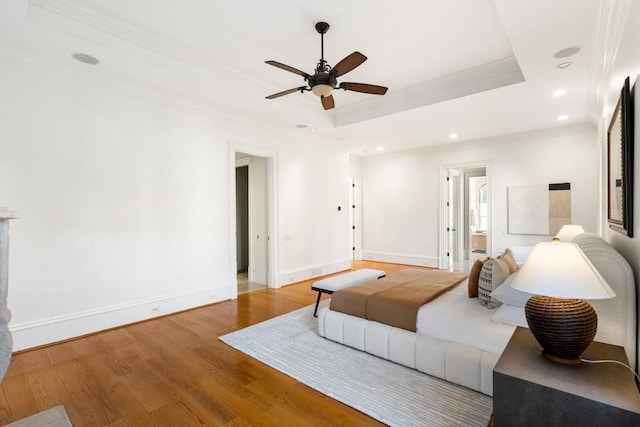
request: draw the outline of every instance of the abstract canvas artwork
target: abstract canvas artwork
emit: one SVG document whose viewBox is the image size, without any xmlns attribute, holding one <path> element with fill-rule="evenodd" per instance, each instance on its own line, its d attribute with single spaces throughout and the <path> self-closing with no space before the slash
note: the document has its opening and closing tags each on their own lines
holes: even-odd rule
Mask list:
<svg viewBox="0 0 640 427">
<path fill-rule="evenodd" d="M 571 224 L 571 202 L 570 183 L 554 183 L 556 184 L 517 186 L 507 187 L 508 207 L 508 234 L 555 235 L 564 224 Z"/>
</svg>

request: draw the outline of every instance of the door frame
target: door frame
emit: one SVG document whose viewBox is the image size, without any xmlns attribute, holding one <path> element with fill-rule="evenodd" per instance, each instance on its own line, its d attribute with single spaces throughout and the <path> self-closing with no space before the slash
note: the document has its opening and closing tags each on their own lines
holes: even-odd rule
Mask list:
<svg viewBox="0 0 640 427">
<path fill-rule="evenodd" d="M 236 194 L 235 183 L 236 151 L 254 156 L 266 158 L 267 162 L 267 268 L 267 287 L 272 288 L 281 288 L 279 265 L 279 251 L 278 208 L 277 202 L 278 198 L 278 157 L 277 152 L 247 145 L 236 142 L 229 142 L 229 198 L 228 202 L 229 210 L 229 233 L 228 237 L 229 249 L 228 281 L 232 288 L 232 299 L 237 298 L 236 220 L 236 211 L 235 206 Z"/>
<path fill-rule="evenodd" d="M 493 192 L 492 185 L 492 160 L 479 161 L 442 165 L 441 164 L 439 174 L 439 249 L 439 255 L 438 266 L 441 270 L 450 268 L 450 257 L 446 253 L 451 251 L 448 246 L 447 221 L 448 184 L 447 179 L 450 170 L 455 170 L 457 171 L 468 168 L 485 168 L 487 179 L 487 214 L 488 218 L 487 225 L 487 254 L 492 254 L 492 224 L 493 220 L 492 211 L 492 196 Z M 464 206 L 458 206 L 456 215 L 461 212 Z M 454 202 L 459 205 L 458 201 Z"/>
</svg>

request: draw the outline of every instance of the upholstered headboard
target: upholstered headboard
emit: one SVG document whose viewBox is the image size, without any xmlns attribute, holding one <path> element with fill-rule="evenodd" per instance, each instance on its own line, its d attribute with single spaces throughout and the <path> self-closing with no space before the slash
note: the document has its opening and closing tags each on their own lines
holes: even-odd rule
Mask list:
<svg viewBox="0 0 640 427">
<path fill-rule="evenodd" d="M 599 236 L 591 233 L 582 233 L 574 238 L 573 242 L 577 244 L 605 279 L 616 294 L 615 298 L 604 300 L 590 300 L 589 302 L 594 308 L 598 315 L 598 329 L 595 340 L 624 347 L 630 363 L 636 370 L 637 340 L 637 325 L 638 321 L 636 309 L 636 300 L 637 292 L 633 272 L 629 264 L 624 257 Z"/>
</svg>

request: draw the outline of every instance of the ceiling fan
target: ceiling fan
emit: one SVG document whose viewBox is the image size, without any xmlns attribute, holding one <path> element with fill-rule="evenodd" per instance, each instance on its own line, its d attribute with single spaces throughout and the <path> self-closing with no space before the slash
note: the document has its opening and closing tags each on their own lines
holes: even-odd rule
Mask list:
<svg viewBox="0 0 640 427">
<path fill-rule="evenodd" d="M 271 60 L 265 61 L 268 64 L 302 76 L 308 85 L 298 87 L 276 93 L 266 97 L 268 99 L 273 99 L 299 91 L 301 92 L 310 91 L 320 97 L 322 105 L 325 110 L 332 109 L 335 105 L 332 93 L 334 89 L 340 89 L 370 94 L 384 95 L 388 89 L 387 87 L 361 83 L 343 82 L 337 84 L 337 78 L 351 71 L 363 63 L 368 58 L 360 52 L 356 51 L 346 57 L 332 67 L 324 59 L 324 48 L 323 37 L 329 28 L 329 24 L 325 22 L 318 22 L 315 26 L 316 31 L 321 34 L 321 57 L 317 65 L 313 75 L 279 62 Z"/>
</svg>

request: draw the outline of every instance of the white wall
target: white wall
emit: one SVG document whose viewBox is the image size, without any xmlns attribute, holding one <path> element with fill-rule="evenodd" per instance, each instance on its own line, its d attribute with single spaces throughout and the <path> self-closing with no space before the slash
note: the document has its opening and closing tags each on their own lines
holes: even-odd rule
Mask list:
<svg viewBox="0 0 640 427">
<path fill-rule="evenodd" d="M 279 158 L 281 162 L 279 180 L 280 202 L 287 208 L 279 210 L 282 266 L 281 279 L 283 283 L 292 283 L 312 277 L 344 270 L 350 267 L 348 206 L 349 158 L 346 153 L 339 154 L 325 146 L 303 150 L 291 146 L 289 150 L 281 150 Z"/>
<path fill-rule="evenodd" d="M 230 193 L 233 162 L 229 144 L 232 139 L 248 146 L 264 149 L 275 154 L 279 186 L 274 193 L 279 217 L 276 229 L 290 237 L 285 243 L 280 235 L 274 236 L 279 263 L 275 265 L 277 286 L 349 264 L 347 215 L 337 214 L 334 207 L 347 201 L 348 157 L 333 148 L 293 140 L 209 111 L 197 111 L 113 86 L 3 66 L 0 70 L 0 205 L 17 210 L 22 216 L 11 224 L 9 307 L 14 314 L 10 326 L 18 350 L 233 297 L 235 286 L 235 245 L 230 242 L 233 208 Z"/>
<path fill-rule="evenodd" d="M 611 116 L 626 77 L 630 77 L 631 86 L 636 84 L 635 99 L 635 134 L 634 209 L 634 237 L 630 238 L 610 229 L 607 223 L 606 164 L 603 160 L 602 197 L 601 203 L 602 225 L 605 236 L 625 257 L 632 266 L 637 282 L 640 271 L 640 240 L 636 237 L 640 235 L 640 152 L 639 146 L 640 136 L 640 117 L 638 76 L 640 72 L 640 54 L 638 50 L 640 43 L 640 2 L 629 1 L 630 8 L 626 16 L 626 21 L 611 69 L 611 74 L 608 83 L 604 89 L 605 99 L 599 129 L 599 139 L 601 143 L 601 153 L 602 159 L 606 159 L 606 136 Z"/>
<path fill-rule="evenodd" d="M 605 237 L 629 262 L 634 272 L 636 283 L 636 289 L 638 289 L 640 270 L 640 217 L 640 151 L 638 141 L 640 141 L 640 107 L 638 102 L 639 94 L 640 55 L 638 49 L 640 41 L 640 2 L 630 1 L 623 4 L 629 7 L 628 11 L 624 14 L 626 21 L 623 27 L 620 40 L 617 44 L 617 49 L 612 51 L 611 73 L 603 88 L 604 98 L 604 103 L 600 121 L 598 136 L 600 143 L 602 164 L 601 195 L 601 216 L 603 233 Z M 631 86 L 636 85 L 635 96 L 635 106 L 634 129 L 635 140 L 634 165 L 634 201 L 633 205 L 634 237 L 630 238 L 609 228 L 607 222 L 606 163 L 606 143 L 607 131 L 613 110 L 626 77 L 630 77 Z M 640 347 L 640 336 L 637 346 Z M 634 362 L 638 367 L 638 359 Z"/>
<path fill-rule="evenodd" d="M 492 185 L 491 189 L 493 253 L 502 251 L 509 246 L 530 244 L 543 240 L 550 240 L 550 236 L 533 236 L 513 235 L 507 234 L 507 186 L 571 182 L 572 220 L 589 231 L 596 231 L 598 219 L 598 148 L 595 129 L 586 124 L 524 134 L 509 135 L 476 142 L 449 144 L 429 148 L 363 158 L 362 166 L 364 209 L 364 245 L 365 259 L 392 260 L 417 265 L 437 265 L 439 236 L 439 166 L 490 160 L 492 167 Z"/>
</svg>

